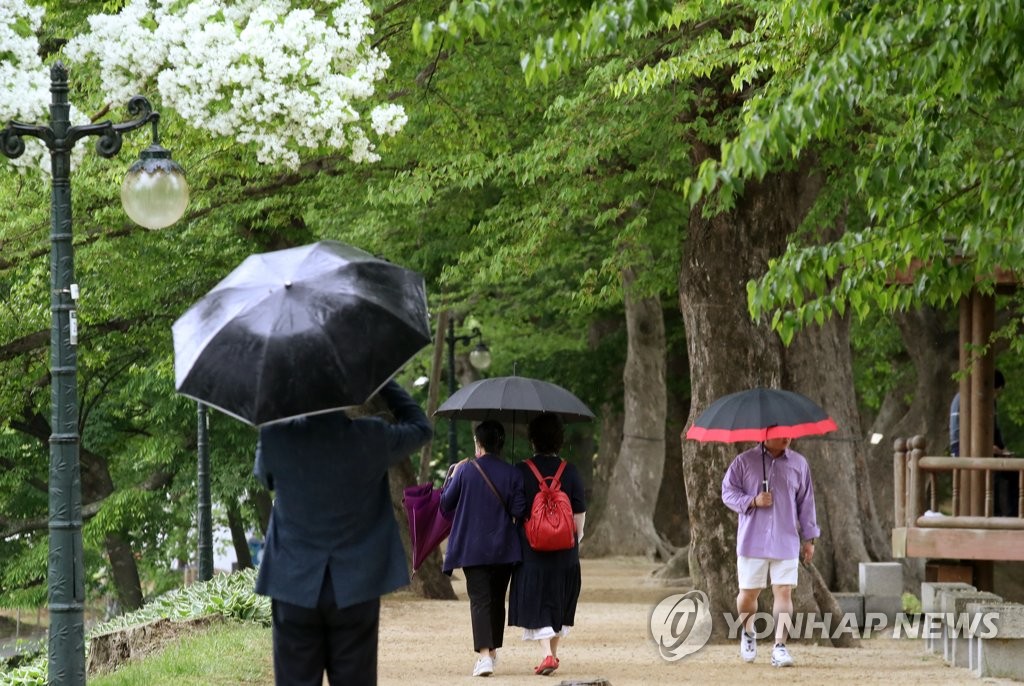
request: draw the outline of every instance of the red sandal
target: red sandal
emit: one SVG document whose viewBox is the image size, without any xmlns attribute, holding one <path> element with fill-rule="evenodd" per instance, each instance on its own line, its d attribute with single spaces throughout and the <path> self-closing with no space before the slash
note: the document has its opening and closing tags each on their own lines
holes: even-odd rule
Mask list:
<svg viewBox="0 0 1024 686">
<path fill-rule="evenodd" d="M 535 674 L 547 676 L 552 674 L 559 666 L 559 660 L 551 655 L 545 657 L 543 661 L 535 669 Z"/>
</svg>

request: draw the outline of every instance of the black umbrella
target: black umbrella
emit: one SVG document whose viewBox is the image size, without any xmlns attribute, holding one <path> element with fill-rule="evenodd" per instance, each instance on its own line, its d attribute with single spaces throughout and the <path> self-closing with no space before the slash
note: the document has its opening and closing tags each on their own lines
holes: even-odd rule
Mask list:
<svg viewBox="0 0 1024 686">
<path fill-rule="evenodd" d="M 715 401 L 698 416 L 686 433 L 686 438 L 706 442 L 762 441 L 762 458 L 764 458 L 763 441 L 773 438 L 796 438 L 827 433 L 837 429 L 836 424 L 818 404 L 801 394 L 790 391 L 758 387 L 724 396 Z"/>
<path fill-rule="evenodd" d="M 593 412 L 571 392 L 558 385 L 536 379 L 516 376 L 483 379 L 469 384 L 452 395 L 435 411 L 435 415 L 448 418 L 478 421 L 493 419 L 498 421 L 527 422 L 535 416 L 545 412 L 557 414 L 566 422 L 591 421 L 594 417 Z"/>
<path fill-rule="evenodd" d="M 310 245 L 250 256 L 173 324 L 176 390 L 253 425 L 362 404 L 431 339 L 423 276 L 336 241 L 323 241 Z"/>
</svg>

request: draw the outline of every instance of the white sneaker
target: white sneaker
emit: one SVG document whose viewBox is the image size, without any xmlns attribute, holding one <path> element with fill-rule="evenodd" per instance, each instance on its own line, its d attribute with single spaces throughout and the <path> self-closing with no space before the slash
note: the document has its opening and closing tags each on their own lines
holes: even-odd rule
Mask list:
<svg viewBox="0 0 1024 686">
<path fill-rule="evenodd" d="M 775 667 L 789 667 L 793 666 L 794 662 L 785 645 L 783 644 L 776 644 L 774 647 L 772 652 L 771 665 Z"/>
<path fill-rule="evenodd" d="M 757 653 L 756 644 L 756 639 L 754 635 L 748 633 L 744 630 L 741 634 L 741 638 L 740 653 L 743 660 L 749 663 L 754 661 Z"/>
<path fill-rule="evenodd" d="M 480 657 L 477 661 L 472 676 L 487 677 L 493 674 L 494 668 L 494 662 L 492 658 L 488 657 Z"/>
</svg>

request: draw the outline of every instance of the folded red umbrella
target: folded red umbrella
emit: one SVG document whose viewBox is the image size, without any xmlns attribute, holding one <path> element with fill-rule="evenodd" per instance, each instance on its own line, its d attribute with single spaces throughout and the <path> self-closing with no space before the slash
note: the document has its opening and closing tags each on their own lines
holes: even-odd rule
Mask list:
<svg viewBox="0 0 1024 686">
<path fill-rule="evenodd" d="M 435 488 L 432 483 L 406 487 L 403 492 L 403 505 L 408 517 L 410 534 L 413 551 L 413 572 L 417 570 L 431 553 L 450 533 L 452 526 L 451 518 L 440 510 L 440 489 Z"/>
</svg>

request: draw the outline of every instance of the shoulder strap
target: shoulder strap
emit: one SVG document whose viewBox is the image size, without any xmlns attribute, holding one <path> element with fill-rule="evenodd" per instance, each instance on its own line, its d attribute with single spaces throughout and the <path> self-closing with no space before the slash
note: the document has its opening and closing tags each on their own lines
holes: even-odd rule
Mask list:
<svg viewBox="0 0 1024 686">
<path fill-rule="evenodd" d="M 525 462 L 537 479 L 542 489 L 550 487 L 551 483 L 558 481 L 560 484 L 560 479 L 567 463 L 565 460 L 561 460 L 558 468 L 552 477 L 543 477 L 538 469 L 531 459 L 527 459 Z"/>
<path fill-rule="evenodd" d="M 492 492 L 501 504 L 503 509 L 508 513 L 508 509 L 503 498 L 491 480 L 475 458 L 471 460 L 471 461 L 480 473 Z"/>
<path fill-rule="evenodd" d="M 536 466 L 531 459 L 527 459 L 525 463 L 533 473 L 535 477 L 543 488 L 545 484 L 544 478 L 541 474 Z"/>
</svg>

